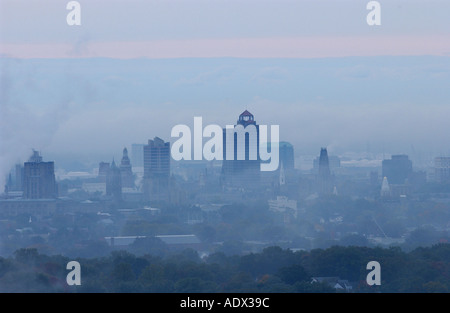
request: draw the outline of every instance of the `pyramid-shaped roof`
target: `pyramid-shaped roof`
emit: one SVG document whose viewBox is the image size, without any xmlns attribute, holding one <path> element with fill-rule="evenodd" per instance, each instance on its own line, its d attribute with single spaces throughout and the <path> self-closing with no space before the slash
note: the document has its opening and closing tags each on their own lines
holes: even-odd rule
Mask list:
<svg viewBox="0 0 450 313">
<path fill-rule="evenodd" d="M 253 116 L 253 114 L 252 114 L 247 110 L 244 111 L 244 112 L 239 115 L 242 116 Z"/>
</svg>

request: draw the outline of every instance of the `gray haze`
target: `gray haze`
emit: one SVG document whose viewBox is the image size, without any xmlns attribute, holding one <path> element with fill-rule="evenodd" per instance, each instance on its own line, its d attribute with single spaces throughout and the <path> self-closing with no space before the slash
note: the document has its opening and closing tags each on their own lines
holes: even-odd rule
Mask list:
<svg viewBox="0 0 450 313">
<path fill-rule="evenodd" d="M 2 71 L 1 120 L 1 138 L 2 178 L 16 161 L 25 161 L 33 148 L 42 150 L 45 159 L 55 159 L 56 163 L 66 161 L 94 164 L 100 161 L 120 158 L 123 147 L 136 143 L 145 143 L 156 135 L 169 141 L 171 128 L 177 124 L 193 125 L 193 116 L 203 116 L 204 124 L 216 124 L 223 125 L 235 123 L 239 114 L 246 109 L 252 112 L 259 124 L 280 124 L 280 139 L 291 142 L 295 147 L 296 155 L 317 154 L 320 146 L 327 146 L 333 155 L 346 152 L 395 153 L 407 153 L 425 159 L 450 153 L 450 149 L 446 145 L 450 127 L 448 123 L 450 90 L 450 57 L 424 57 L 361 57 L 310 59 L 236 59 L 232 58 L 152 60 L 148 59 L 118 60 L 101 58 L 85 59 L 0 59 Z"/>
</svg>

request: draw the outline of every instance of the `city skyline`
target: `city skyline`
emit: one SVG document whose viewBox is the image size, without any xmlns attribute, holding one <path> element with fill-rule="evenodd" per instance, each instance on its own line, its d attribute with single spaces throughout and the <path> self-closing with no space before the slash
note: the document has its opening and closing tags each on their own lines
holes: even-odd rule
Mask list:
<svg viewBox="0 0 450 313">
<path fill-rule="evenodd" d="M 392 155 L 401 154 L 407 155 L 412 151 L 415 154 L 414 146 L 411 146 L 411 151 L 404 151 L 398 150 L 391 152 L 387 151 L 383 151 L 383 153 L 370 151 L 370 147 L 366 147 L 367 150 L 358 152 L 350 151 L 343 151 L 340 153 L 336 153 L 334 157 L 339 156 L 344 158 L 344 160 L 349 161 L 347 166 L 365 166 L 364 163 L 355 163 L 354 161 L 368 161 L 377 161 L 377 163 L 371 162 L 366 163 L 367 167 L 381 168 L 381 161 L 385 160 Z M 80 171 L 84 171 L 87 169 L 86 164 L 96 164 L 100 161 L 120 160 L 124 152 L 120 149 L 128 150 L 126 149 L 131 148 L 135 145 L 140 145 L 144 146 L 146 144 L 131 141 L 121 146 L 117 146 L 114 148 L 114 152 L 95 155 L 94 156 L 86 154 L 82 162 L 78 163 L 79 169 Z M 306 170 L 313 169 L 315 166 L 311 159 L 311 164 L 300 164 L 302 157 L 306 157 L 306 160 L 313 156 L 319 156 L 319 153 L 298 153 L 296 149 L 294 160 L 295 168 Z M 426 158 L 421 160 L 427 163 L 421 163 L 417 164 L 417 159 L 414 165 L 416 167 L 423 169 L 427 168 L 431 169 L 433 165 L 432 161 L 437 157 L 445 157 L 446 153 L 436 154 L 429 152 Z M 24 160 L 28 159 L 35 152 L 35 148 L 30 148 L 28 155 L 26 155 Z M 161 136 L 165 140 L 167 137 L 168 142 L 172 143 L 177 139 L 167 136 Z M 69 161 L 59 157 L 60 163 L 65 164 L 73 162 L 69 158 Z M 55 169 L 60 172 L 65 170 L 64 166 L 58 166 L 58 162 Z M 76 172 L 76 169 L 70 166 L 65 172 Z M 13 166 L 25 162 L 19 159 Z M 328 145 L 326 148 L 333 151 L 333 146 Z M 55 159 L 50 152 L 49 154 L 45 151 L 46 155 L 50 155 L 51 159 Z M 292 143 L 285 140 L 281 139 L 280 142 Z M 321 145 L 318 142 L 316 149 Z M 171 162 L 178 162 L 176 161 L 171 158 Z M 209 162 L 203 159 L 202 162 Z M 416 154 L 412 158 L 417 158 Z M 56 154 L 56 159 L 58 158 L 58 154 Z M 132 153 L 133 159 L 135 157 Z"/>
<path fill-rule="evenodd" d="M 450 225 L 450 25 L 448 0 L 109 0 L 84 1 L 58 0 L 0 0 L 0 292 L 99 292 L 198 293 L 321 293 L 448 292 Z M 179 308 L 213 306 L 190 295 L 187 300 L 169 302 Z M 258 304 L 258 298 L 231 298 L 243 307 Z M 277 311 L 277 299 L 268 296 L 261 301 Z"/>
<path fill-rule="evenodd" d="M 64 3 L 54 0 L 36 2 L 0 0 L 1 130 L 0 176 L 5 176 L 6 168 L 26 159 L 32 148 L 44 151 L 52 158 L 78 160 L 121 158 L 115 147 L 144 142 L 155 135 L 169 140 L 170 129 L 175 125 L 189 121 L 195 116 L 203 116 L 206 122 L 224 125 L 245 109 L 252 111 L 262 123 L 280 124 L 280 138 L 296 146 L 296 155 L 312 155 L 318 146 L 325 146 L 333 153 L 409 154 L 416 164 L 425 164 L 434 157 L 450 155 L 450 148 L 445 145 L 450 128 L 445 117 L 449 115 L 450 47 L 450 23 L 445 13 L 450 9 L 450 3 L 441 0 L 428 1 L 426 14 L 420 1 L 381 1 L 381 25 L 370 26 L 367 20 L 370 10 L 366 1 L 219 1 L 207 2 L 200 0 L 188 1 L 101 1 L 81 3 L 81 25 L 69 25 L 66 18 L 70 11 Z"/>
</svg>

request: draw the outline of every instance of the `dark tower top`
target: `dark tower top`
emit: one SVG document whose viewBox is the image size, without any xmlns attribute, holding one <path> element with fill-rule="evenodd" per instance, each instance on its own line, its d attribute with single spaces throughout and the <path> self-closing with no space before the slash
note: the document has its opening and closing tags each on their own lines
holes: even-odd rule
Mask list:
<svg viewBox="0 0 450 313">
<path fill-rule="evenodd" d="M 256 121 L 254 120 L 254 116 L 248 111 L 246 110 L 242 113 L 241 113 L 237 122 L 238 125 L 242 125 L 245 127 L 251 124 L 256 125 Z"/>
<path fill-rule="evenodd" d="M 121 174 L 122 178 L 122 187 L 129 188 L 133 188 L 134 186 L 134 180 L 132 170 L 132 166 L 129 158 L 127 149 L 126 146 L 123 150 L 123 156 L 121 160 L 120 169 Z"/>
<path fill-rule="evenodd" d="M 54 171 L 54 162 L 44 162 L 38 151 L 33 151 L 33 156 L 28 160 L 30 161 L 24 163 L 24 175 L 23 180 L 24 194 L 24 198 L 29 199 L 49 199 L 57 197 L 57 192 Z"/>
<path fill-rule="evenodd" d="M 113 160 L 111 164 L 106 183 L 106 193 L 107 195 L 111 195 L 113 196 L 115 200 L 120 200 L 122 195 L 122 187 L 121 174 L 120 170 L 116 165 L 114 159 Z"/>
<path fill-rule="evenodd" d="M 125 166 L 129 166 L 131 164 L 130 161 L 130 160 L 128 156 L 128 152 L 126 146 L 123 150 L 123 156 L 121 160 L 121 167 Z"/>
<path fill-rule="evenodd" d="M 224 144 L 223 149 L 222 174 L 222 183 L 229 187 L 249 189 L 254 189 L 258 188 L 260 181 L 260 165 L 261 161 L 259 157 L 259 125 L 257 125 L 253 115 L 247 110 L 240 114 L 234 129 L 241 124 L 245 128 L 250 125 L 254 125 L 256 132 L 251 135 L 250 128 L 247 129 L 248 133 L 247 132 L 243 138 L 235 133 L 232 136 L 234 137 L 227 138 L 227 130 L 223 129 L 223 140 Z M 226 142 L 231 139 L 234 146 L 234 155 L 232 159 L 228 160 L 226 159 L 227 151 L 227 146 Z M 238 145 L 244 145 L 244 160 L 237 160 L 237 155 Z M 257 152 L 255 161 L 250 159 L 250 149 L 256 149 Z"/>
<path fill-rule="evenodd" d="M 39 163 L 43 161 L 43 160 L 42 156 L 40 156 L 39 152 L 35 150 L 33 150 L 33 155 L 29 158 L 28 162 Z"/>
<path fill-rule="evenodd" d="M 328 158 L 327 149 L 325 148 L 321 148 L 321 150 L 319 160 L 319 176 L 323 178 L 327 178 L 330 177 L 329 159 Z"/>
</svg>

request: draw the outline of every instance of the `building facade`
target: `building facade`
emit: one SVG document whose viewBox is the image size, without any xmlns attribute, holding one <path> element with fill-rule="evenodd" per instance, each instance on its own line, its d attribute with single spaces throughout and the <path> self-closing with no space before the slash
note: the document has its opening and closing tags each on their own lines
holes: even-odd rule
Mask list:
<svg viewBox="0 0 450 313">
<path fill-rule="evenodd" d="M 409 159 L 407 155 L 392 155 L 391 159 L 387 159 L 382 161 L 382 176 L 387 178 L 390 184 L 394 184 L 399 185 L 405 184 L 407 179 L 410 177 L 413 171 L 412 167 L 412 163 Z"/>
<path fill-rule="evenodd" d="M 143 150 L 144 154 L 144 174 L 143 189 L 144 199 L 148 201 L 168 201 L 169 197 L 170 167 L 170 142 L 165 142 L 160 137 L 156 137 L 152 140 L 149 140 L 147 145 L 145 145 Z"/>
<path fill-rule="evenodd" d="M 449 182 L 450 180 L 450 157 L 436 157 L 434 160 L 434 168 L 435 180 L 438 182 Z"/>
<path fill-rule="evenodd" d="M 326 195 L 333 193 L 333 177 L 330 170 L 330 166 L 327 149 L 325 148 L 321 148 L 319 159 L 317 179 L 317 190 L 319 194 Z"/>
<path fill-rule="evenodd" d="M 23 197 L 26 199 L 53 199 L 57 197 L 57 190 L 54 171 L 54 162 L 43 162 L 42 158 L 37 151 L 34 151 L 32 156 L 29 161 L 24 163 L 23 185 L 24 189 Z"/>
<path fill-rule="evenodd" d="M 222 182 L 224 186 L 229 187 L 249 189 L 253 189 L 258 187 L 260 183 L 260 168 L 259 147 L 259 126 L 254 119 L 254 116 L 249 111 L 245 110 L 239 117 L 236 125 L 234 125 L 234 129 L 236 130 L 238 126 L 242 126 L 244 130 L 244 136 L 239 136 L 235 131 L 232 138 L 231 138 L 234 150 L 234 154 L 232 159 L 227 159 L 227 139 L 227 132 L 225 128 L 223 131 L 223 152 L 222 175 Z M 238 159 L 238 153 L 244 146 L 244 154 L 242 159 Z M 250 151 L 256 151 L 256 156 L 252 156 Z M 250 131 L 252 129 L 255 131 Z"/>
<path fill-rule="evenodd" d="M 125 188 L 133 188 L 134 186 L 134 179 L 132 169 L 132 165 L 128 156 L 128 152 L 127 148 L 123 148 L 123 154 L 120 165 L 121 178 L 122 182 L 122 187 Z"/>
<path fill-rule="evenodd" d="M 120 169 L 116 166 L 115 161 L 113 160 L 110 167 L 106 181 L 106 195 L 110 196 L 116 201 L 120 201 L 122 198 L 122 177 Z"/>
<path fill-rule="evenodd" d="M 283 164 L 283 166 L 286 171 L 290 171 L 294 169 L 294 149 L 292 145 L 288 142 L 280 142 L 279 147 L 279 156 L 280 164 Z"/>
</svg>

